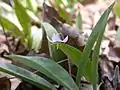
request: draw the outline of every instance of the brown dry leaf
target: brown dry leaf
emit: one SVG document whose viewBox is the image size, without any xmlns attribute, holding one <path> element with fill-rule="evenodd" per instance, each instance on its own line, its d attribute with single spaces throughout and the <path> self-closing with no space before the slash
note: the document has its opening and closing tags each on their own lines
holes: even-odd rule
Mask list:
<svg viewBox="0 0 120 90">
<path fill-rule="evenodd" d="M 119 84 L 120 86 L 120 75 L 119 71 L 119 67 L 118 64 L 115 68 L 113 76 L 113 85 L 115 89 L 119 90 L 120 88 L 118 85 Z"/>
<path fill-rule="evenodd" d="M 117 53 L 113 47 L 110 47 L 110 50 L 108 55 L 107 56 L 109 60 L 117 63 L 120 62 L 120 59 Z"/>
<path fill-rule="evenodd" d="M 106 30 L 104 36 L 104 37 L 112 42 L 115 40 L 116 32 L 115 30 L 110 31 L 112 30 Z"/>
<path fill-rule="evenodd" d="M 103 3 L 98 3 L 88 4 L 84 6 L 83 6 L 80 4 L 75 4 L 74 8 L 77 10 L 74 16 L 76 17 L 78 14 L 78 12 L 80 12 L 82 17 L 83 23 L 83 32 L 85 28 L 86 29 L 92 29 L 95 25 L 105 10 L 107 9 L 108 5 L 106 2 L 101 2 Z M 113 12 L 112 12 L 109 17 L 110 19 L 108 24 L 108 28 L 109 26 L 111 30 L 112 27 L 112 29 L 115 28 L 115 20 Z"/>
<path fill-rule="evenodd" d="M 6 42 L 6 38 L 5 35 L 1 34 L 0 35 L 0 43 L 2 43 Z"/>
<path fill-rule="evenodd" d="M 9 49 L 7 45 L 3 43 L 1 43 L 0 46 L 0 54 L 5 53 L 3 52 L 9 53 Z"/>
<path fill-rule="evenodd" d="M 115 40 L 113 43 L 113 47 L 117 53 L 119 56 L 120 54 L 119 55 L 120 52 L 120 40 Z"/>
<path fill-rule="evenodd" d="M 103 83 L 101 87 L 101 90 L 114 90 L 112 86 L 111 82 L 113 79 L 113 74 L 114 66 L 112 62 L 108 60 L 108 58 L 104 55 L 102 55 L 100 59 L 99 66 L 100 64 L 100 77 L 102 82 L 103 80 Z"/>
<path fill-rule="evenodd" d="M 11 84 L 10 80 L 6 77 L 1 77 L 0 80 L 0 90 L 11 90 Z"/>
<path fill-rule="evenodd" d="M 109 46 L 110 41 L 108 40 L 103 40 L 102 45 L 101 43 L 101 48 L 100 52 L 101 50 L 100 55 L 103 55 L 107 57 L 108 59 L 109 60 L 113 62 L 117 62 L 116 63 L 120 62 L 120 58 L 118 53 L 115 51 L 117 50 L 112 47 L 114 46 Z"/>
<path fill-rule="evenodd" d="M 11 90 L 16 90 L 19 85 L 20 85 L 21 82 L 22 81 L 16 78 L 10 80 L 11 82 Z"/>
<path fill-rule="evenodd" d="M 51 21 L 52 23 L 54 19 L 58 20 L 62 22 L 66 22 L 65 21 L 62 17 L 60 17 L 58 13 L 54 8 L 47 5 L 48 4 L 43 3 L 43 9 L 44 13 L 43 11 L 44 17 L 43 16 L 44 21 L 51 23 Z"/>
<path fill-rule="evenodd" d="M 12 61 L 4 58 L 0 57 L 0 62 L 7 63 L 12 63 Z"/>
<path fill-rule="evenodd" d="M 101 44 L 100 51 L 100 55 L 106 55 L 107 56 L 109 52 L 109 47 L 110 41 L 108 40 L 103 40 Z"/>
</svg>

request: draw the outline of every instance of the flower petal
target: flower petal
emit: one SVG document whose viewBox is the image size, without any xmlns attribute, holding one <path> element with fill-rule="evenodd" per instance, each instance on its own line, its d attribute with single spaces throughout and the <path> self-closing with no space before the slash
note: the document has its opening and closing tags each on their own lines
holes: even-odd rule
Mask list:
<svg viewBox="0 0 120 90">
<path fill-rule="evenodd" d="M 64 43 L 68 41 L 68 37 L 67 35 L 64 39 L 64 40 L 61 41 L 64 42 Z"/>
</svg>

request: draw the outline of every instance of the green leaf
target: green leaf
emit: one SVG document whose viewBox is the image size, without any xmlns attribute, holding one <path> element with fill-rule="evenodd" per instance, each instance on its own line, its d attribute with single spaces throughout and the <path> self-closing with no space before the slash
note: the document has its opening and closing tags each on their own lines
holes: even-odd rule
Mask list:
<svg viewBox="0 0 120 90">
<path fill-rule="evenodd" d="M 81 12 L 79 12 L 76 19 L 76 26 L 78 29 L 82 29 L 82 17 L 80 13 Z"/>
<path fill-rule="evenodd" d="M 101 43 L 104 33 L 105 28 L 104 28 L 99 35 L 97 41 L 96 42 L 96 46 L 95 44 L 94 50 L 92 54 L 92 59 L 91 68 L 92 82 L 93 86 L 93 90 L 97 90 L 98 78 L 98 66 L 99 52 Z"/>
<path fill-rule="evenodd" d="M 2 24 L 4 25 L 5 29 L 7 29 L 7 31 L 12 33 L 14 36 L 19 37 L 23 37 L 24 35 L 22 32 L 14 22 L 10 20 L 3 16 L 0 16 Z"/>
<path fill-rule="evenodd" d="M 58 61 L 62 60 L 66 58 L 66 55 L 59 49 L 58 49 L 56 45 L 49 42 L 48 45 L 49 43 L 49 49 L 51 58 L 56 61 Z"/>
<path fill-rule="evenodd" d="M 55 0 L 55 4 L 59 6 L 61 3 L 62 5 L 62 0 Z"/>
<path fill-rule="evenodd" d="M 109 14 L 111 11 L 114 5 L 114 3 L 109 7 L 108 8 L 103 14 L 95 26 L 89 38 L 88 39 L 87 43 L 85 47 L 82 55 L 81 58 L 79 65 L 78 72 L 77 73 L 76 82 L 79 87 L 80 79 L 82 76 L 85 70 L 85 68 L 89 59 L 90 54 L 92 49 L 94 45 L 96 40 L 97 40 L 99 34 L 104 31 L 105 27 L 107 23 L 107 19 L 109 15 Z"/>
<path fill-rule="evenodd" d="M 50 41 L 51 41 L 52 36 L 58 34 L 58 33 L 54 27 L 48 23 L 44 22 L 43 24 L 42 22 L 42 25 L 47 35 L 48 42 L 49 50 L 50 55 L 52 59 L 57 61 L 58 57 L 57 56 L 58 51 L 55 45 L 52 45 Z"/>
<path fill-rule="evenodd" d="M 61 43 L 58 43 L 58 48 L 65 53 L 68 57 L 69 59 L 70 57 L 71 62 L 77 66 L 78 68 L 80 60 L 82 52 L 79 50 L 69 45 Z"/>
<path fill-rule="evenodd" d="M 18 0 L 14 0 L 15 5 L 14 9 L 15 7 L 15 12 L 20 23 L 24 30 L 25 35 L 30 35 L 30 19 L 27 13 L 25 8 L 22 6 Z"/>
<path fill-rule="evenodd" d="M 116 15 L 120 18 L 120 0 L 117 0 L 117 2 L 114 7 L 114 11 Z"/>
<path fill-rule="evenodd" d="M 33 48 L 36 52 L 37 51 L 41 48 L 43 35 L 43 31 L 42 28 L 38 28 L 35 26 L 33 26 L 31 30 L 32 30 L 32 50 Z"/>
<path fill-rule="evenodd" d="M 18 0 L 14 0 L 15 5 L 14 6 L 16 15 L 22 27 L 23 27 L 24 35 L 26 38 L 27 47 L 30 49 L 31 49 L 32 45 L 31 32 L 30 27 L 31 27 L 30 23 L 30 19 L 29 15 L 28 15 L 26 10 L 21 4 Z"/>
<path fill-rule="evenodd" d="M 12 7 L 6 3 L 1 1 L 0 3 L 0 7 L 1 9 L 5 9 L 6 11 L 11 12 L 13 11 Z"/>
<path fill-rule="evenodd" d="M 5 72 L 20 78 L 21 79 L 22 79 L 34 85 L 35 85 L 40 88 L 44 90 L 56 90 L 54 86 L 53 88 L 53 85 L 49 83 L 49 82 L 37 75 L 32 73 L 33 72 L 31 72 L 27 70 L 16 66 L 8 63 L 0 63 L 0 71 Z"/>
<path fill-rule="evenodd" d="M 52 36 L 58 34 L 58 33 L 54 27 L 48 23 L 44 22 L 43 21 L 42 25 L 47 35 L 48 40 L 51 39 Z"/>
<path fill-rule="evenodd" d="M 78 68 L 80 60 L 82 53 L 82 52 L 74 47 L 71 46 L 67 44 L 59 43 L 57 45 L 59 49 L 65 53 L 71 61 L 74 65 L 75 64 Z M 91 61 L 89 60 L 86 66 L 84 76 L 85 74 L 85 77 L 89 82 L 93 81 L 90 79 L 92 78 L 91 75 Z"/>
<path fill-rule="evenodd" d="M 36 0 L 22 0 L 22 5 L 24 5 L 24 7 L 35 13 L 37 10 L 37 5 L 38 7 L 37 2 Z"/>
<path fill-rule="evenodd" d="M 42 22 L 42 25 L 47 35 L 48 43 L 50 54 L 51 58 L 56 61 L 58 61 L 62 59 L 64 59 L 65 55 L 58 49 L 57 49 L 56 45 L 53 44 L 49 41 L 51 41 L 51 37 L 54 35 L 55 35 L 59 34 L 55 28 L 51 25 L 48 23 L 44 22 L 43 24 Z"/>
<path fill-rule="evenodd" d="M 71 25 L 72 23 L 72 21 L 70 17 L 64 9 L 60 7 L 58 7 L 58 12 L 61 17 L 65 20 L 67 21 L 65 22 Z"/>
<path fill-rule="evenodd" d="M 27 9 L 27 13 L 32 20 L 37 23 L 40 23 L 40 20 L 32 11 L 28 10 Z"/>
<path fill-rule="evenodd" d="M 79 90 L 75 83 L 74 82 L 74 81 L 68 73 L 67 71 L 54 61 L 50 59 L 42 57 L 38 57 L 32 56 L 34 57 L 30 56 L 32 57 L 28 56 L 30 57 L 25 56 L 14 55 L 10 56 L 6 56 L 16 61 L 23 63 L 28 66 L 39 71 L 44 74 L 58 83 L 63 85 L 67 87 L 68 88 L 70 89 L 68 90 Z"/>
<path fill-rule="evenodd" d="M 26 0 L 27 2 L 27 8 L 33 12 L 35 13 L 37 10 L 37 4 L 36 0 Z"/>
<path fill-rule="evenodd" d="M 96 30 L 99 29 L 99 30 L 100 30 L 97 38 L 93 53 L 92 54 L 92 59 L 91 70 L 92 78 L 93 90 L 97 90 L 98 78 L 98 62 L 99 56 L 100 46 L 104 35 L 105 29 L 107 22 L 107 21 L 109 14 L 111 11 L 114 5 L 114 2 L 105 12 L 101 18 L 101 20 L 105 21 L 104 22 L 101 29 L 98 28 L 100 28 L 100 25 L 99 27 L 95 26 L 97 27 Z"/>
<path fill-rule="evenodd" d="M 90 63 L 92 63 L 91 60 L 88 60 L 87 65 L 86 64 L 84 75 L 88 82 L 89 81 L 91 83 L 92 83 L 92 79 L 91 68 L 92 64 Z"/>
</svg>

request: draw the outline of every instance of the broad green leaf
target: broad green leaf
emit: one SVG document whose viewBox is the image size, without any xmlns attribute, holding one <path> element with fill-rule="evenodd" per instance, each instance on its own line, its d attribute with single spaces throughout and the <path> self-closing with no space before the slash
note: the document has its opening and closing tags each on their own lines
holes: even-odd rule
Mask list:
<svg viewBox="0 0 120 90">
<path fill-rule="evenodd" d="M 31 33 L 30 26 L 31 28 L 30 21 L 30 17 L 28 15 L 26 10 L 21 4 L 18 0 L 14 0 L 14 2 L 15 6 L 14 4 L 15 12 L 20 23 L 23 28 L 24 34 L 24 35 L 26 38 L 27 48 L 31 49 L 32 45 Z"/>
<path fill-rule="evenodd" d="M 120 40 L 120 27 L 119 27 L 116 34 L 116 39 L 119 40 Z"/>
<path fill-rule="evenodd" d="M 81 12 L 79 12 L 76 19 L 76 26 L 78 29 L 82 29 L 82 17 L 80 13 Z"/>
<path fill-rule="evenodd" d="M 69 75 L 67 71 L 54 61 L 50 59 L 42 57 L 38 57 L 32 56 L 34 57 L 30 56 L 32 57 L 28 56 L 13 55 L 11 56 L 6 56 L 14 60 L 22 63 L 30 67 L 39 71 L 50 78 L 57 82 L 59 84 L 61 84 L 67 87 L 68 88 L 70 89 L 68 90 L 79 90 L 71 76 Z"/>
<path fill-rule="evenodd" d="M 31 30 L 32 30 L 31 35 L 32 33 L 32 50 L 33 48 L 36 52 L 37 51 L 41 48 L 43 35 L 43 31 L 42 28 L 39 28 L 35 26 L 33 26 Z"/>
<path fill-rule="evenodd" d="M 56 90 L 55 87 L 52 87 L 54 86 L 47 81 L 41 77 L 35 74 L 34 74 L 31 72 L 23 68 L 21 68 L 17 66 L 7 63 L 0 63 L 0 71 L 5 72 L 20 78 L 21 79 L 22 79 L 34 85 L 35 85 L 43 90 Z"/>
<path fill-rule="evenodd" d="M 56 45 L 49 42 L 48 45 L 49 43 L 49 49 L 51 58 L 56 61 L 58 61 L 62 60 L 66 58 L 66 55 L 59 49 L 58 49 Z"/>
<path fill-rule="evenodd" d="M 50 55 L 52 58 L 52 59 L 57 61 L 63 59 L 64 59 L 65 55 L 59 50 L 57 49 L 56 45 L 53 44 L 49 41 L 51 41 L 51 37 L 53 37 L 53 35 L 57 35 L 58 33 L 56 29 L 51 25 L 48 23 L 44 22 L 43 24 L 42 22 L 42 25 L 47 35 L 48 43 L 50 54 Z"/>
<path fill-rule="evenodd" d="M 44 22 L 43 24 L 42 22 L 42 25 L 47 35 L 48 43 L 50 56 L 51 56 L 53 60 L 57 60 L 57 56 L 56 56 L 58 51 L 55 45 L 51 44 L 51 42 L 50 42 L 52 37 L 54 37 L 52 36 L 58 34 L 58 33 L 54 27 L 48 23 Z"/>
<path fill-rule="evenodd" d="M 68 57 L 69 59 L 70 57 L 71 62 L 77 66 L 78 68 L 80 60 L 82 52 L 79 50 L 69 45 L 61 43 L 59 43 L 58 46 L 59 49 L 65 53 Z"/>
<path fill-rule="evenodd" d="M 65 53 L 71 61 L 71 62 L 77 66 L 78 68 L 80 60 L 82 53 L 81 51 L 69 45 L 61 43 L 58 43 L 57 45 L 59 49 Z M 85 78 L 90 82 L 91 82 L 91 77 L 92 79 L 91 74 L 91 61 L 89 60 L 86 66 L 84 76 L 85 74 Z"/>
<path fill-rule="evenodd" d="M 80 79 L 82 76 L 85 70 L 85 68 L 87 64 L 91 51 L 94 45 L 96 40 L 97 40 L 98 36 L 102 31 L 103 33 L 103 29 L 104 30 L 107 23 L 107 19 L 109 15 L 109 14 L 111 11 L 114 5 L 114 3 L 109 7 L 108 8 L 103 14 L 95 26 L 89 38 L 88 39 L 88 40 L 85 47 L 82 55 L 81 58 L 79 65 L 78 72 L 77 73 L 76 82 L 79 87 Z"/>
<path fill-rule="evenodd" d="M 58 33 L 54 27 L 48 23 L 44 22 L 43 21 L 42 25 L 47 35 L 48 40 L 51 39 L 52 36 L 58 34 Z"/>
<path fill-rule="evenodd" d="M 14 24 L 14 22 L 10 20 L 3 16 L 0 16 L 2 23 L 7 31 L 10 32 L 15 36 L 19 37 L 23 37 L 24 35 L 22 32 L 18 27 L 18 26 Z"/>
</svg>

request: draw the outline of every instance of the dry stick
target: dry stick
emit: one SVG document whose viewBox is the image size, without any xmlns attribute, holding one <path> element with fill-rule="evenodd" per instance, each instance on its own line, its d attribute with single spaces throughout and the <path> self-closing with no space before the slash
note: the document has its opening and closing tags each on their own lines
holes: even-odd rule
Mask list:
<svg viewBox="0 0 120 90">
<path fill-rule="evenodd" d="M 11 52 L 11 50 L 9 42 L 7 38 L 7 35 L 6 35 L 4 26 L 1 19 L 0 18 L 0 23 L 3 30 L 4 36 L 5 34 L 6 42 L 7 46 L 8 45 L 9 52 Z"/>
</svg>

